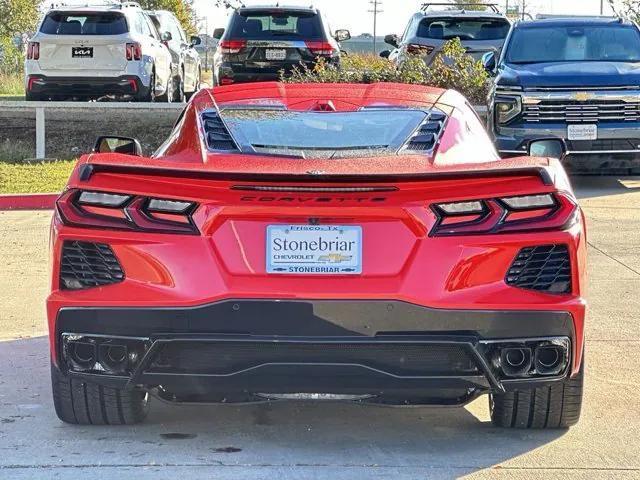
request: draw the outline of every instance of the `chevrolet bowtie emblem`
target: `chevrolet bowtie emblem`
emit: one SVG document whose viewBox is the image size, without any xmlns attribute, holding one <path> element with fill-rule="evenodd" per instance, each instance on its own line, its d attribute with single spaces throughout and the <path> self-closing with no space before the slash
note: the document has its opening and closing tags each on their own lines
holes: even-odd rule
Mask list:
<svg viewBox="0 0 640 480">
<path fill-rule="evenodd" d="M 582 102 L 590 100 L 594 98 L 594 95 L 588 92 L 577 92 L 573 94 L 573 99 L 577 101 L 581 101 Z"/>
</svg>

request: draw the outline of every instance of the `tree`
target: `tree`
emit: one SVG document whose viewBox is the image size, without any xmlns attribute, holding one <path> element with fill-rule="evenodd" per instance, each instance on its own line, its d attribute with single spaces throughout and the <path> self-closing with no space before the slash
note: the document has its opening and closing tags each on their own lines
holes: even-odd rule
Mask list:
<svg viewBox="0 0 640 480">
<path fill-rule="evenodd" d="M 39 18 L 39 0 L 0 0 L 0 38 L 7 39 L 19 34 L 31 32 L 35 29 L 36 24 Z"/>
<path fill-rule="evenodd" d="M 215 0 L 215 4 L 219 7 L 223 7 L 229 9 L 233 9 L 238 8 L 243 5 L 241 0 Z"/>
<path fill-rule="evenodd" d="M 151 10 L 167 10 L 172 11 L 180 22 L 182 26 L 188 34 L 192 34 L 197 33 L 198 28 L 197 23 L 198 19 L 193 4 L 193 0 L 139 0 L 139 2 L 143 8 Z"/>
<path fill-rule="evenodd" d="M 467 10 L 485 10 L 486 8 L 487 0 L 453 0 L 452 5 L 455 8 L 456 5 Z"/>
<path fill-rule="evenodd" d="M 635 22 L 640 21 L 640 2 L 637 0 L 622 0 L 619 2 L 612 0 L 608 0 L 609 4 L 616 15 L 624 16 L 629 18 Z"/>
</svg>

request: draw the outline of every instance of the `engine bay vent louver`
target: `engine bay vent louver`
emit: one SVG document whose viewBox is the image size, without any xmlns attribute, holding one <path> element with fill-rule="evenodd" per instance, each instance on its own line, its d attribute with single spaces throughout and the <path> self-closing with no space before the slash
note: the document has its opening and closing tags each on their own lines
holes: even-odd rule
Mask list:
<svg viewBox="0 0 640 480">
<path fill-rule="evenodd" d="M 60 275 L 61 288 L 67 290 L 77 290 L 113 284 L 122 282 L 125 276 L 121 266 L 110 246 L 102 244 L 74 241 L 68 241 L 63 244 Z"/>
<path fill-rule="evenodd" d="M 506 279 L 507 284 L 516 287 L 559 294 L 571 292 L 571 264 L 567 245 L 543 245 L 545 246 L 528 247 L 521 250 L 508 271 Z"/>
<path fill-rule="evenodd" d="M 409 140 L 401 152 L 406 153 L 422 153 L 432 151 L 437 145 L 444 128 L 445 123 L 447 118 L 445 114 L 440 112 L 431 112 L 428 118 L 422 124 Z"/>
<path fill-rule="evenodd" d="M 202 114 L 202 120 L 205 132 L 207 143 L 209 149 L 219 151 L 236 152 L 240 151 L 226 127 L 222 119 L 217 111 L 209 111 Z"/>
</svg>

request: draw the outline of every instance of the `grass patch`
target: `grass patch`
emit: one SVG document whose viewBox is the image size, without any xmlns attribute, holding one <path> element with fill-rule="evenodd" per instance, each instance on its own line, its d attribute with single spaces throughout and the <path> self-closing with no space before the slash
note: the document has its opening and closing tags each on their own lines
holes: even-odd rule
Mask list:
<svg viewBox="0 0 640 480">
<path fill-rule="evenodd" d="M 8 163 L 0 161 L 0 194 L 25 193 L 51 193 L 60 192 L 66 184 L 68 179 L 75 164 L 75 160 L 66 161 L 23 163 Z"/>
<path fill-rule="evenodd" d="M 6 74 L 0 73 L 0 96 L 23 97 L 25 92 L 24 81 L 23 76 L 18 74 Z"/>
</svg>

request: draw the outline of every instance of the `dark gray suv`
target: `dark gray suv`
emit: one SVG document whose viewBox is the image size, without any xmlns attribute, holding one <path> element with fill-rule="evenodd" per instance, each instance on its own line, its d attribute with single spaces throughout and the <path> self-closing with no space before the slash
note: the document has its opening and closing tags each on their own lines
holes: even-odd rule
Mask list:
<svg viewBox="0 0 640 480">
<path fill-rule="evenodd" d="M 397 64 L 401 64 L 409 55 L 421 55 L 428 66 L 441 51 L 444 44 L 454 38 L 459 38 L 469 54 L 473 56 L 476 60 L 480 60 L 485 53 L 492 51 L 498 52 L 502 47 L 511 25 L 508 19 L 492 4 L 486 5 L 487 11 L 465 9 L 465 4 L 459 4 L 453 7 L 451 3 L 425 3 L 420 11 L 412 16 L 401 38 L 396 35 L 389 35 L 385 36 L 385 42 L 394 47 L 394 51 L 385 51 L 380 54 Z M 479 5 L 469 4 L 467 6 L 477 8 Z"/>
<path fill-rule="evenodd" d="M 214 36 L 220 40 L 214 59 L 214 80 L 217 85 L 226 85 L 236 83 L 277 80 L 281 71 L 290 72 L 294 67 L 304 64 L 311 66 L 321 57 L 330 63 L 338 64 L 341 54 L 339 42 L 348 40 L 350 35 L 348 30 L 338 30 L 332 34 L 326 21 L 320 11 L 313 7 L 297 7 L 240 7 L 232 15 L 227 29 L 216 29 Z"/>
</svg>

